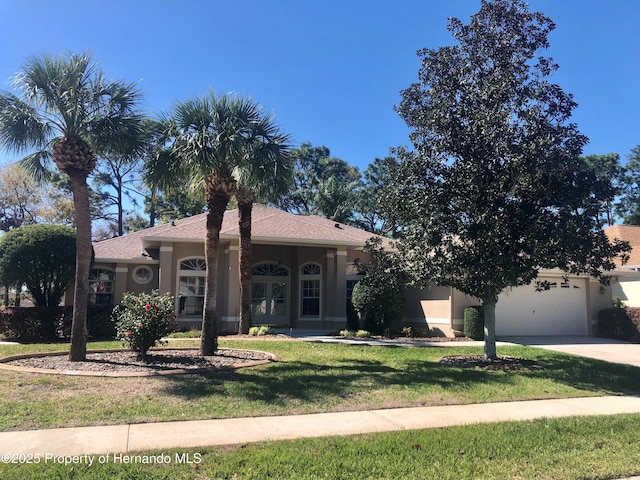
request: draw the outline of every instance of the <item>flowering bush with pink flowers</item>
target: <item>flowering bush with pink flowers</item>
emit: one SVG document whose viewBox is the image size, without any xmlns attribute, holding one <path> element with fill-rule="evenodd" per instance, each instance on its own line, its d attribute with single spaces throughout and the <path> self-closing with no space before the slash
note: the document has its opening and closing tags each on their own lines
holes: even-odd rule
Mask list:
<svg viewBox="0 0 640 480">
<path fill-rule="evenodd" d="M 171 294 L 161 295 L 156 289 L 149 293 L 134 294 L 130 292 L 125 293 L 121 302 L 114 310 L 113 318 L 116 323 L 117 337 L 129 348 L 138 352 L 140 356 L 145 356 L 150 348 L 158 344 L 163 337 L 175 330 L 176 326 L 174 310 L 174 298 Z"/>
</svg>

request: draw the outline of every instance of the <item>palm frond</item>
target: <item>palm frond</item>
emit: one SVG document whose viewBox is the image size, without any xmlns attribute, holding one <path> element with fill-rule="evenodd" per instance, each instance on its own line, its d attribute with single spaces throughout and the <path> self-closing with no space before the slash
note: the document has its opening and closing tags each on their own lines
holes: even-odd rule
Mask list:
<svg viewBox="0 0 640 480">
<path fill-rule="evenodd" d="M 52 132 L 50 125 L 46 123 L 36 110 L 13 94 L 4 92 L 0 96 L 0 145 L 7 150 L 20 153 L 31 148 L 39 148 L 46 144 L 48 138 Z"/>
<path fill-rule="evenodd" d="M 18 165 L 26 171 L 38 184 L 42 185 L 51 181 L 53 173 L 49 167 L 51 156 L 50 154 L 51 148 L 40 150 L 30 154 L 18 161 Z"/>
</svg>

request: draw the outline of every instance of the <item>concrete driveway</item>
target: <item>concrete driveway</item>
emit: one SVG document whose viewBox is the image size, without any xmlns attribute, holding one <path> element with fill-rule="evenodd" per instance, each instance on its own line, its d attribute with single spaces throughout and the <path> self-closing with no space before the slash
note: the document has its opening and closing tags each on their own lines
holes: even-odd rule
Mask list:
<svg viewBox="0 0 640 480">
<path fill-rule="evenodd" d="M 518 336 L 514 337 L 500 337 L 499 340 L 501 341 L 530 346 L 597 359 L 615 363 L 630 365 L 640 367 L 640 344 L 634 344 L 622 341 L 598 337 L 584 336 Z"/>
</svg>

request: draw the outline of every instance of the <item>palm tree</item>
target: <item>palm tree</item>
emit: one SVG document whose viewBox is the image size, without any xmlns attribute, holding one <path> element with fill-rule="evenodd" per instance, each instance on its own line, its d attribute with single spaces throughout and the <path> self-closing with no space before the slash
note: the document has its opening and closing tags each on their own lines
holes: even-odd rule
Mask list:
<svg viewBox="0 0 640 480">
<path fill-rule="evenodd" d="M 188 182 L 192 189 L 204 189 L 207 212 L 205 246 L 206 282 L 200 351 L 204 355 L 213 355 L 217 349 L 217 280 L 219 239 L 224 213 L 230 200 L 236 194 L 237 172 L 245 168 L 247 161 L 247 146 L 253 135 L 252 126 L 260 122 L 260 107 L 251 101 L 240 97 L 223 95 L 218 97 L 211 91 L 209 95 L 202 98 L 187 100 L 177 104 L 171 114 L 162 120 L 165 125 L 167 149 L 148 166 L 151 181 L 161 187 L 175 187 L 177 182 Z"/>
<path fill-rule="evenodd" d="M 259 122 L 252 126 L 252 136 L 246 146 L 246 165 L 244 169 L 239 170 L 237 175 L 238 181 L 235 196 L 238 208 L 240 239 L 240 258 L 239 263 L 241 304 L 239 334 L 247 334 L 252 324 L 251 315 L 251 275 L 252 253 L 251 233 L 252 211 L 253 205 L 256 201 L 269 202 L 276 202 L 291 186 L 293 178 L 293 160 L 289 155 L 289 136 L 281 133 L 273 121 L 273 115 L 266 115 L 261 117 Z"/>
<path fill-rule="evenodd" d="M 71 344 L 69 358 L 72 362 L 86 359 L 86 321 L 90 264 L 92 255 L 90 210 L 87 177 L 95 168 L 98 154 L 136 149 L 142 117 L 135 109 L 141 95 L 133 84 L 106 80 L 89 54 L 67 54 L 59 57 L 35 56 L 27 61 L 22 72 L 13 79 L 18 95 L 7 92 L 0 93 L 0 143 L 4 148 L 20 153 L 33 152 L 21 160 L 21 164 L 30 170 L 39 179 L 46 179 L 48 170 L 45 165 L 51 158 L 59 169 L 68 175 L 72 186 L 77 232 L 76 264 Z"/>
</svg>

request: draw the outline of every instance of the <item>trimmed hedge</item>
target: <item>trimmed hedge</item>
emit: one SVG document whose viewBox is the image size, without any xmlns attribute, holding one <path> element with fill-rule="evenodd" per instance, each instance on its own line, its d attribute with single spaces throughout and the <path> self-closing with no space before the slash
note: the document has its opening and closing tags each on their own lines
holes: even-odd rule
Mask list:
<svg viewBox="0 0 640 480">
<path fill-rule="evenodd" d="M 599 336 L 623 340 L 636 341 L 640 341 L 640 308 L 628 307 L 614 307 L 609 309 L 601 310 L 598 315 Z"/>
<path fill-rule="evenodd" d="M 471 306 L 464 309 L 464 334 L 465 336 L 474 340 L 484 340 L 484 315 L 482 306 Z"/>
<path fill-rule="evenodd" d="M 70 339 L 72 316 L 72 307 L 0 307 L 0 336 L 7 340 L 17 341 L 23 343 L 36 343 Z M 87 312 L 87 327 L 89 339 L 114 339 L 116 335 L 115 323 L 110 319 L 114 306 L 89 306 Z"/>
</svg>

